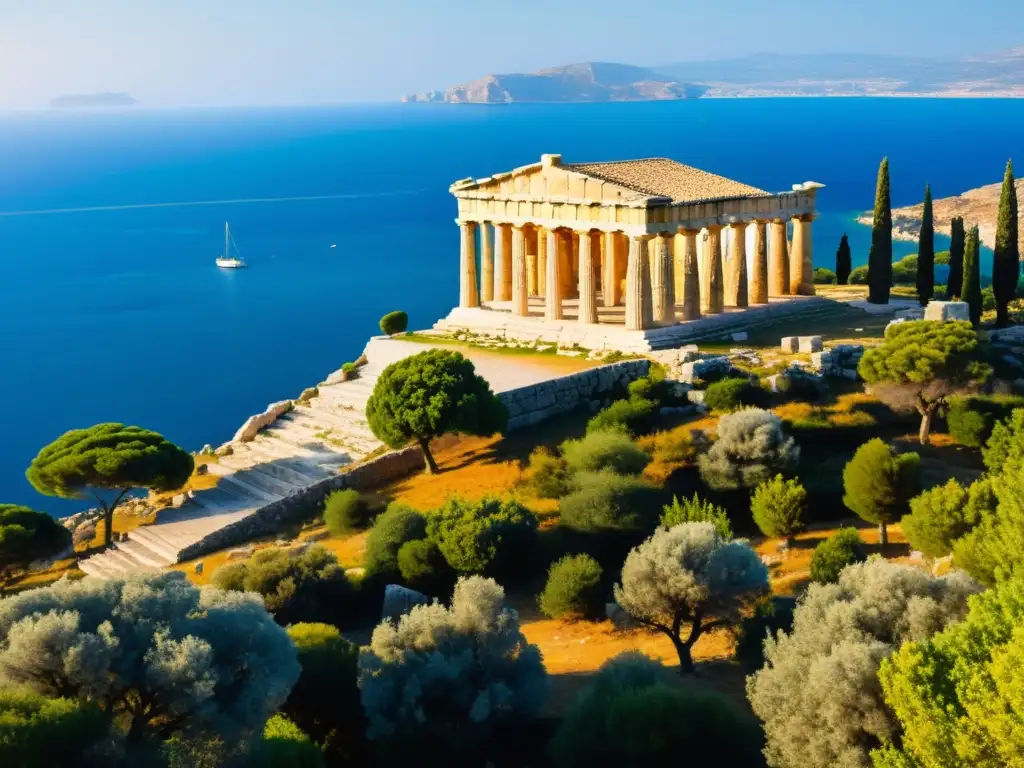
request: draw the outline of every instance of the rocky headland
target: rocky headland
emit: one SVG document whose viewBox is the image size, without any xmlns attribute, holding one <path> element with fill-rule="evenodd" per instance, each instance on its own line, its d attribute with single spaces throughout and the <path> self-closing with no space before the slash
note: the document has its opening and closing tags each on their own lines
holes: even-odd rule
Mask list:
<svg viewBox="0 0 1024 768">
<path fill-rule="evenodd" d="M 933 200 L 933 212 L 936 231 L 949 236 L 952 218 L 962 216 L 966 227 L 977 224 L 982 243 L 989 248 L 994 248 L 997 213 L 1001 189 L 1001 181 L 967 191 L 959 195 Z M 919 238 L 923 206 L 923 202 L 916 205 L 892 209 L 893 237 L 900 240 L 916 242 Z M 873 214 L 870 210 L 857 217 L 857 222 L 871 227 Z M 1017 179 L 1016 186 L 1018 201 L 1024 198 L 1024 179 Z M 1022 232 L 1021 246 L 1024 250 L 1024 232 Z"/>
</svg>

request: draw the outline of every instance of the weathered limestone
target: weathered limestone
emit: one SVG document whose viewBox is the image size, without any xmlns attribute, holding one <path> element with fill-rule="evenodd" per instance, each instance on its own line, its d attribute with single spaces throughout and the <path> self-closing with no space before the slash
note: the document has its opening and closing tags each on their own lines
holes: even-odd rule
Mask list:
<svg viewBox="0 0 1024 768">
<path fill-rule="evenodd" d="M 746 224 L 730 224 L 730 252 L 727 267 L 725 305 L 734 307 L 746 308 L 748 304 L 748 294 L 746 260 Z"/>
<path fill-rule="evenodd" d="M 545 303 L 545 318 L 549 320 L 559 320 L 563 318 L 562 307 L 562 298 L 560 268 L 560 260 L 556 258 L 547 258 L 546 266 L 545 284 L 546 288 Z M 546 249 L 548 253 L 557 254 L 557 248 L 558 232 L 554 230 L 548 230 L 546 237 Z"/>
<path fill-rule="evenodd" d="M 621 302 L 621 292 L 618 261 L 619 255 L 619 249 L 617 245 L 617 232 L 607 232 L 602 234 L 604 241 L 604 273 L 602 277 L 603 303 L 605 307 L 615 307 Z"/>
<path fill-rule="evenodd" d="M 588 232 L 582 232 L 579 237 L 578 251 L 579 255 L 579 323 L 597 323 L 596 280 L 591 246 L 592 242 Z"/>
<path fill-rule="evenodd" d="M 768 260 L 766 222 L 758 220 L 754 222 L 754 235 L 752 272 L 750 284 L 750 304 L 767 304 L 769 295 L 768 284 Z"/>
<path fill-rule="evenodd" d="M 492 225 L 486 222 L 482 222 L 479 227 L 481 242 L 481 264 L 480 287 L 480 302 L 488 302 L 494 299 L 494 270 L 493 229 Z"/>
<path fill-rule="evenodd" d="M 548 230 L 538 228 L 537 259 L 537 294 L 543 297 L 546 296 L 546 281 L 548 242 Z"/>
<path fill-rule="evenodd" d="M 575 292 L 575 282 L 573 276 L 573 267 L 572 263 L 573 243 L 571 230 L 561 229 L 557 241 L 557 253 L 559 261 L 560 287 L 563 297 L 571 297 Z"/>
<path fill-rule="evenodd" d="M 463 308 L 473 308 L 479 306 L 476 263 L 476 233 L 477 227 L 475 222 L 460 222 L 461 239 L 460 260 L 460 291 L 459 306 Z"/>
<path fill-rule="evenodd" d="M 924 317 L 925 320 L 936 321 L 969 321 L 969 305 L 965 302 L 956 301 L 956 302 L 939 301 L 931 300 L 925 308 Z"/>
<path fill-rule="evenodd" d="M 540 233 L 537 228 L 531 228 L 525 240 L 526 249 L 527 253 L 526 257 L 527 263 L 527 292 L 528 296 L 538 295 L 538 264 L 539 258 L 538 254 Z"/>
<path fill-rule="evenodd" d="M 770 225 L 771 231 L 771 246 L 769 256 L 769 270 L 768 291 L 770 296 L 778 296 L 789 295 L 789 270 L 788 247 L 786 228 L 786 222 L 782 220 L 773 220 Z"/>
<path fill-rule="evenodd" d="M 662 234 L 653 239 L 653 252 L 651 256 L 651 266 L 653 309 L 653 316 L 655 325 L 670 325 L 675 323 L 674 307 L 675 301 L 674 271 L 672 261 L 671 240 L 667 234 Z"/>
<path fill-rule="evenodd" d="M 722 226 L 718 225 L 707 226 L 707 252 L 705 273 L 702 277 L 701 309 L 704 314 L 717 314 L 722 312 L 724 308 L 724 279 L 722 259 L 721 236 Z"/>
<path fill-rule="evenodd" d="M 793 238 L 789 264 L 790 268 L 789 281 L 790 293 L 794 295 L 814 295 L 811 237 L 811 219 L 808 215 L 793 218 Z"/>
<path fill-rule="evenodd" d="M 499 223 L 495 228 L 495 253 L 496 263 L 494 275 L 494 299 L 498 301 L 509 301 L 511 297 L 512 274 L 511 253 L 511 226 Z"/>
<path fill-rule="evenodd" d="M 525 234 L 522 227 L 512 227 L 512 310 L 515 315 L 522 316 L 528 316 L 527 267 L 525 249 Z"/>
<path fill-rule="evenodd" d="M 700 259 L 697 254 L 697 239 L 698 231 L 694 229 L 684 229 L 679 234 L 683 241 L 682 254 L 682 290 L 681 294 L 683 309 L 682 315 L 684 320 L 695 320 L 700 317 Z"/>
<path fill-rule="evenodd" d="M 650 237 L 644 236 L 635 236 L 630 238 L 626 280 L 625 313 L 625 323 L 627 330 L 643 330 L 653 326 L 653 315 L 648 246 Z"/>
</svg>

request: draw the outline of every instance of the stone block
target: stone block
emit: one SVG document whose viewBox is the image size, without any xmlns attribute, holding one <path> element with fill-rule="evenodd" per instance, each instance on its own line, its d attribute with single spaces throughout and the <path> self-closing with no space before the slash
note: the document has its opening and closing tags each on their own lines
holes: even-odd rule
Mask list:
<svg viewBox="0 0 1024 768">
<path fill-rule="evenodd" d="M 799 345 L 798 350 L 801 353 L 812 353 L 821 351 L 823 349 L 823 345 L 821 336 L 801 336 L 798 341 Z"/>
<path fill-rule="evenodd" d="M 783 337 L 781 341 L 781 351 L 788 353 L 795 353 L 799 351 L 799 337 L 794 337 Z"/>
<path fill-rule="evenodd" d="M 744 341 L 748 340 L 749 336 L 745 330 L 740 332 L 736 332 L 731 334 L 731 340 L 736 341 Z"/>
<path fill-rule="evenodd" d="M 929 302 L 924 311 L 924 320 L 947 322 L 945 321 L 970 321 L 968 302 L 959 301 L 953 302 L 933 300 Z"/>
</svg>

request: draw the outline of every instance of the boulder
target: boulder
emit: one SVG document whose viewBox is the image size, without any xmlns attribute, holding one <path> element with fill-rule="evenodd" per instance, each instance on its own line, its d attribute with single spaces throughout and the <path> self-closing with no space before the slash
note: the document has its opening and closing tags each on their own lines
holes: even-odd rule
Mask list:
<svg viewBox="0 0 1024 768">
<path fill-rule="evenodd" d="M 221 457 L 233 455 L 234 451 L 233 445 L 229 442 L 222 445 L 216 449 L 215 454 L 216 456 Z"/>
<path fill-rule="evenodd" d="M 705 379 L 711 376 L 718 376 L 727 374 L 731 371 L 733 366 L 726 356 L 714 356 L 688 362 L 681 365 L 679 375 L 680 380 L 691 385 L 697 379 Z"/>
<path fill-rule="evenodd" d="M 271 403 L 264 412 L 251 416 L 235 434 L 231 441 L 248 442 L 253 440 L 260 430 L 274 423 L 279 417 L 293 409 L 293 403 L 289 400 Z"/>
<path fill-rule="evenodd" d="M 202 560 L 196 562 L 193 570 L 196 575 L 202 575 L 204 568 L 204 564 Z"/>
<path fill-rule="evenodd" d="M 188 502 L 189 499 L 187 495 L 183 493 L 177 494 L 172 497 L 172 507 L 179 508 Z"/>
<path fill-rule="evenodd" d="M 795 353 L 799 351 L 799 337 L 792 336 L 790 337 L 783 337 L 781 340 L 781 351 L 788 353 Z"/>
<path fill-rule="evenodd" d="M 927 305 L 924 312 L 924 319 L 932 321 L 970 321 L 969 310 L 969 306 L 967 302 L 957 301 L 938 301 L 932 300 Z"/>
<path fill-rule="evenodd" d="M 307 402 L 319 395 L 319 391 L 318 387 L 314 386 L 315 387 L 309 387 L 303 390 L 300 394 L 298 400 L 303 402 Z"/>
<path fill-rule="evenodd" d="M 798 351 L 801 353 L 812 353 L 821 351 L 823 349 L 822 336 L 801 336 L 799 339 L 799 344 Z"/>
<path fill-rule="evenodd" d="M 229 550 L 227 556 L 227 560 L 231 561 L 232 560 L 245 559 L 251 556 L 255 551 L 252 546 L 238 548 Z"/>
<path fill-rule="evenodd" d="M 397 621 L 400 617 L 409 613 L 413 607 L 430 602 L 428 597 L 424 594 L 400 585 L 390 584 L 385 587 L 385 593 L 382 606 L 382 620 L 392 620 Z"/>
<path fill-rule="evenodd" d="M 924 319 L 925 313 L 925 309 L 920 307 L 914 307 L 900 310 L 895 313 L 894 317 L 898 319 L 909 320 L 917 320 Z"/>
</svg>

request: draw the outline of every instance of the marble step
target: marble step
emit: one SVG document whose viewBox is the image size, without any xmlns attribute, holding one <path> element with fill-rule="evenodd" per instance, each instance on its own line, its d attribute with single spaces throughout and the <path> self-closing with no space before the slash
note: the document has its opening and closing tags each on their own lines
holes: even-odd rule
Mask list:
<svg viewBox="0 0 1024 768">
<path fill-rule="evenodd" d="M 371 435 L 359 434 L 342 426 L 334 426 L 325 423 L 327 419 L 316 419 L 306 415 L 288 414 L 287 423 L 293 428 L 303 429 L 314 439 L 319 440 L 334 450 L 357 450 L 365 454 L 370 452 L 380 445 L 380 441 Z"/>
<path fill-rule="evenodd" d="M 239 471 L 249 469 L 257 469 L 279 481 L 298 488 L 305 487 L 329 475 L 312 469 L 304 474 L 295 461 L 269 457 L 247 447 L 251 444 L 239 444 L 244 447 L 236 447 L 234 455 L 219 458 L 219 464 Z"/>
<path fill-rule="evenodd" d="M 110 565 L 104 561 L 102 554 L 97 554 L 84 559 L 78 562 L 78 568 L 88 576 L 104 579 L 114 578 L 122 574 L 119 569 L 112 569 Z"/>
<path fill-rule="evenodd" d="M 301 456 L 294 456 L 285 458 L 273 456 L 265 451 L 262 446 L 255 443 L 247 443 L 238 453 L 242 454 L 244 459 L 252 462 L 263 469 L 268 468 L 273 472 L 279 473 L 282 477 L 291 478 L 296 484 L 300 484 L 304 487 L 330 476 L 334 473 Z"/>
<path fill-rule="evenodd" d="M 162 568 L 176 561 L 177 556 L 177 552 L 173 558 L 157 552 L 136 538 L 133 539 L 129 533 L 129 539 L 120 541 L 117 545 L 118 551 L 126 552 L 135 560 L 145 565 L 155 568 Z"/>
<path fill-rule="evenodd" d="M 301 408 L 293 410 L 288 416 L 293 417 L 303 417 L 323 421 L 328 426 L 337 428 L 347 432 L 374 437 L 364 414 L 351 409 L 339 408 L 333 408 L 326 403 L 316 408 Z"/>
<path fill-rule="evenodd" d="M 113 566 L 118 565 L 122 568 L 125 573 L 156 570 L 155 568 L 146 565 L 140 562 L 133 557 L 128 552 L 118 549 L 116 543 L 112 548 L 105 551 L 101 556 Z"/>
<path fill-rule="evenodd" d="M 323 425 L 299 419 L 292 419 L 290 414 L 288 420 L 280 423 L 282 432 L 292 439 L 305 445 L 316 442 L 324 446 L 324 449 L 331 452 L 337 460 L 346 464 L 356 460 L 366 453 L 357 440 L 341 435 L 334 431 L 323 429 Z"/>
<path fill-rule="evenodd" d="M 306 463 L 317 463 L 323 456 L 323 452 L 318 446 L 313 450 L 279 438 L 277 433 L 264 430 L 256 439 L 243 444 L 255 448 L 266 455 L 279 460 L 300 460 Z"/>
<path fill-rule="evenodd" d="M 210 464 L 210 474 L 218 475 L 222 481 L 241 483 L 248 488 L 262 493 L 268 502 L 274 501 L 292 494 L 298 490 L 300 486 L 275 478 L 270 474 L 261 470 L 259 465 L 249 467 L 242 470 L 236 470 L 223 464 Z"/>
<path fill-rule="evenodd" d="M 183 546 L 164 531 L 158 530 L 166 526 L 153 525 L 151 526 L 144 526 L 129 533 L 129 540 L 138 542 L 160 556 L 171 562 L 176 562 L 180 550 Z"/>
<path fill-rule="evenodd" d="M 292 427 L 291 429 L 286 428 L 287 422 L 279 421 L 273 430 L 263 430 L 275 439 L 305 451 L 309 460 L 323 466 L 339 466 L 349 463 L 341 453 L 332 450 L 319 439 L 312 437 L 313 433 Z"/>
<path fill-rule="evenodd" d="M 223 488 L 219 486 L 199 492 L 194 495 L 193 502 L 207 510 L 209 514 L 216 514 L 238 512 L 256 505 L 251 497 L 242 495 L 229 488 Z M 183 516 L 187 516 L 190 510 L 182 508 L 185 512 Z"/>
</svg>

